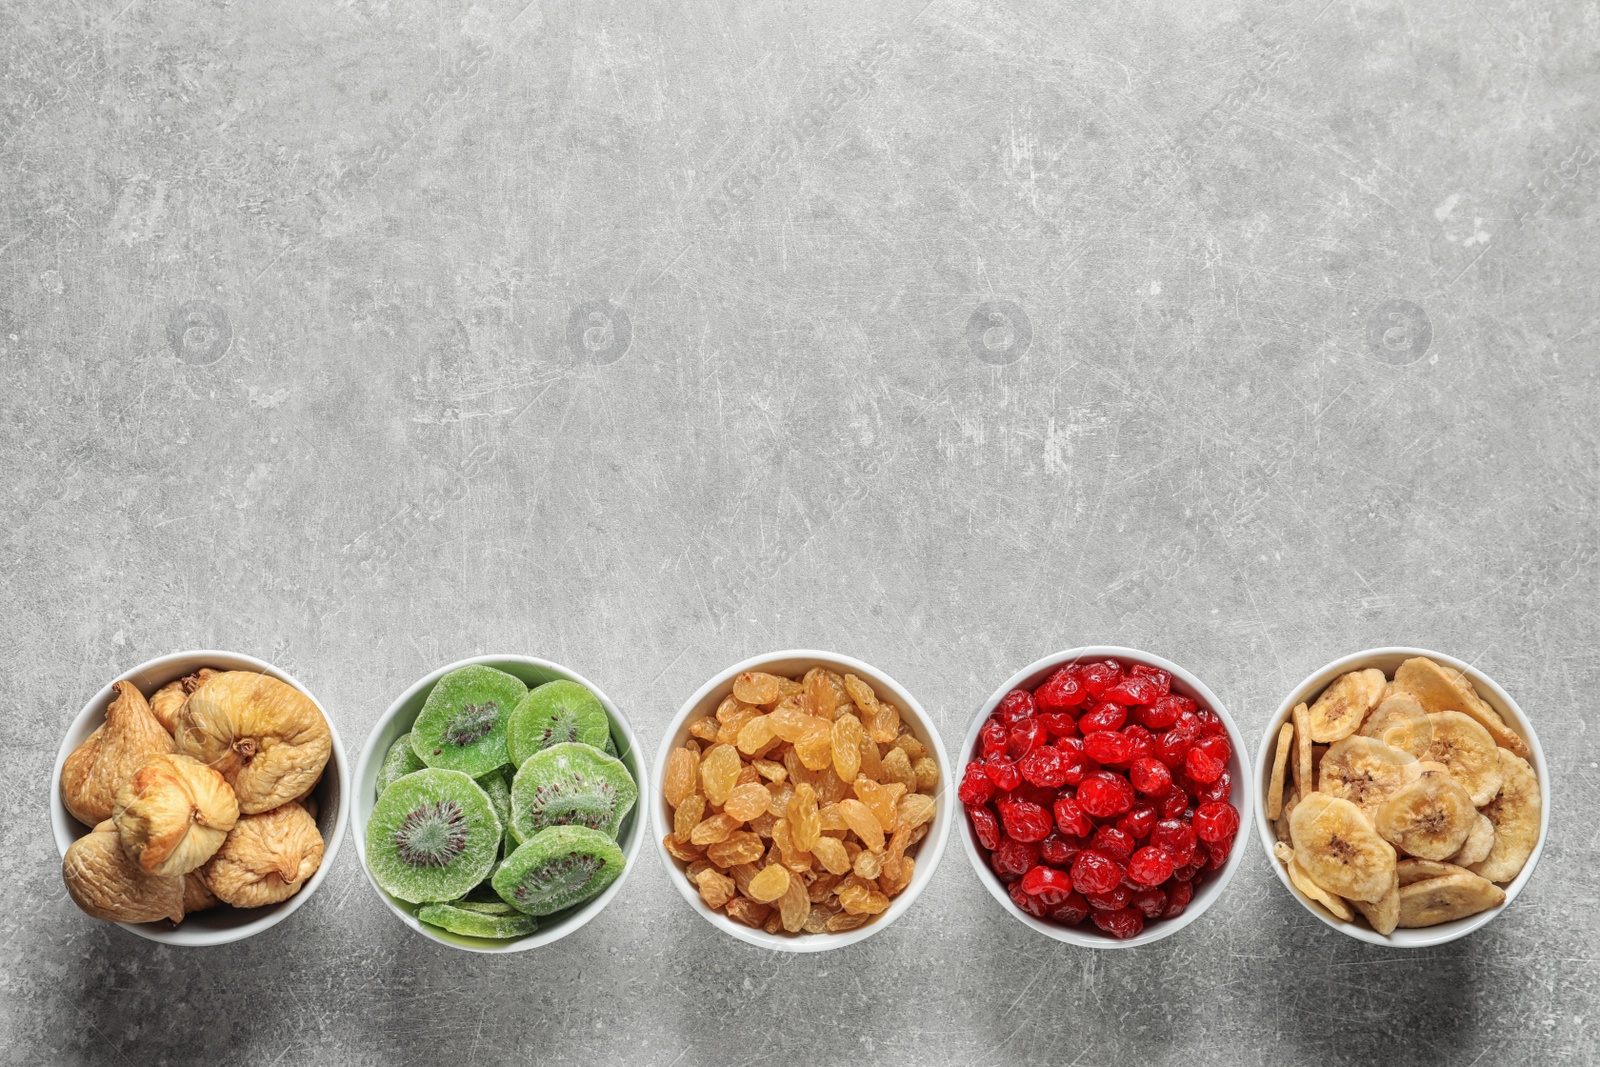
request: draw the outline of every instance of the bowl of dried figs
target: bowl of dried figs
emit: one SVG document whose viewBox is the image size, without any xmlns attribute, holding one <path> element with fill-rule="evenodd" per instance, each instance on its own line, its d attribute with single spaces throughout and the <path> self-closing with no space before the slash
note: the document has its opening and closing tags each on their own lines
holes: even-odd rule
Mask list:
<svg viewBox="0 0 1600 1067">
<path fill-rule="evenodd" d="M 1513 698 L 1494 680 L 1465 661 L 1423 649 L 1391 647 L 1363 651 L 1336 660 L 1308 677 L 1285 699 L 1261 740 L 1257 828 L 1283 884 L 1314 916 L 1343 933 L 1372 944 L 1411 948 L 1445 944 L 1478 930 L 1507 908 L 1531 877 L 1549 828 L 1548 768 L 1532 724 Z"/>
<path fill-rule="evenodd" d="M 644 839 L 637 801 L 647 786 L 638 746 L 627 719 L 609 698 L 585 678 L 555 663 L 527 656 L 485 655 L 442 666 L 410 686 L 383 714 L 362 748 L 354 778 L 355 843 L 369 879 L 390 910 L 415 932 L 450 947 L 489 953 L 524 951 L 550 943 L 580 929 L 616 897 Z"/>
<path fill-rule="evenodd" d="M 953 792 L 944 788 L 948 761 L 936 727 L 915 698 L 885 673 L 857 660 L 828 652 L 791 649 L 745 660 L 713 677 L 685 703 L 664 736 L 655 766 L 660 789 L 652 802 L 658 848 L 674 885 L 693 909 L 715 927 L 746 943 L 782 951 L 809 952 L 844 947 L 884 929 L 909 909 L 933 876 L 954 817 Z"/>
<path fill-rule="evenodd" d="M 51 816 L 69 897 L 86 913 L 151 940 L 182 946 L 220 945 L 252 936 L 289 917 L 319 886 L 342 841 L 348 773 L 338 732 L 314 697 L 288 673 L 264 661 L 236 653 L 205 650 L 171 654 L 142 664 L 105 686 L 80 710 L 62 743 L 54 769 Z"/>
</svg>

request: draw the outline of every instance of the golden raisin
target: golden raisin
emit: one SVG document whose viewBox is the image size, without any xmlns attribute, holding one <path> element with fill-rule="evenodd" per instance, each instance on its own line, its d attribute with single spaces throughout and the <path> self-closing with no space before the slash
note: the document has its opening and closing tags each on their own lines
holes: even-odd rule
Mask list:
<svg viewBox="0 0 1600 1067">
<path fill-rule="evenodd" d="M 847 831 L 849 827 L 842 814 L 837 802 L 823 805 L 819 809 L 819 823 L 821 831 Z"/>
<path fill-rule="evenodd" d="M 743 727 L 752 720 L 765 717 L 758 708 L 742 705 L 737 710 L 721 723 L 715 739 L 718 744 L 735 744 Z"/>
<path fill-rule="evenodd" d="M 847 798 L 839 803 L 840 812 L 849 828 L 870 851 L 881 851 L 884 846 L 884 831 L 877 819 L 866 805 L 854 798 Z"/>
<path fill-rule="evenodd" d="M 883 872 L 883 857 L 881 853 L 863 851 L 856 856 L 852 868 L 853 872 L 860 878 L 871 880 L 876 880 Z"/>
<path fill-rule="evenodd" d="M 939 781 L 939 771 L 937 762 L 929 756 L 924 756 L 913 761 L 913 772 L 915 780 L 915 787 L 919 792 L 930 793 L 937 788 Z"/>
<path fill-rule="evenodd" d="M 720 725 L 715 718 L 708 716 L 695 720 L 689 727 L 689 732 L 693 737 L 710 742 L 715 738 Z"/>
<path fill-rule="evenodd" d="M 681 838 L 687 838 L 700 822 L 705 810 L 705 798 L 696 794 L 685 799 L 676 809 L 674 816 L 674 833 Z"/>
<path fill-rule="evenodd" d="M 746 755 L 754 755 L 768 745 L 774 738 L 769 717 L 765 715 L 756 715 L 745 721 L 735 737 L 739 751 Z"/>
<path fill-rule="evenodd" d="M 761 776 L 774 782 L 781 782 L 785 780 L 788 774 L 782 764 L 766 759 L 754 759 L 751 764 Z"/>
<path fill-rule="evenodd" d="M 778 899 L 778 907 L 782 929 L 791 933 L 797 933 L 803 928 L 811 912 L 811 904 L 808 890 L 803 880 L 798 877 L 791 877 L 782 896 Z"/>
<path fill-rule="evenodd" d="M 897 807 L 897 821 L 904 824 L 909 828 L 915 828 L 931 820 L 935 814 L 936 802 L 932 797 L 919 793 L 910 793 L 900 798 Z"/>
<path fill-rule="evenodd" d="M 840 891 L 839 900 L 847 913 L 863 915 L 876 915 L 887 909 L 890 903 L 889 898 L 877 889 L 854 883 Z"/>
<path fill-rule="evenodd" d="M 747 822 L 767 811 L 771 802 L 771 794 L 763 784 L 747 783 L 736 786 L 730 793 L 724 806 L 724 813 L 741 822 Z"/>
<path fill-rule="evenodd" d="M 689 796 L 697 792 L 700 766 L 700 758 L 695 752 L 680 746 L 670 753 L 663 779 L 663 788 L 665 799 L 675 809 Z"/>
<path fill-rule="evenodd" d="M 791 880 L 788 870 L 782 866 L 773 865 L 767 867 L 752 879 L 748 891 L 748 897 L 761 903 L 771 903 L 784 895 L 788 888 Z"/>
<path fill-rule="evenodd" d="M 771 913 L 770 907 L 741 896 L 729 901 L 726 906 L 726 912 L 730 918 L 745 925 L 757 928 L 761 927 Z"/>
<path fill-rule="evenodd" d="M 698 823 L 690 833 L 689 840 L 693 845 L 705 846 L 724 841 L 740 826 L 740 821 L 724 813 L 720 813 L 711 816 Z"/>
<path fill-rule="evenodd" d="M 795 789 L 794 795 L 789 802 L 787 814 L 790 835 L 797 850 L 811 852 L 821 833 L 820 816 L 813 787 L 803 783 Z"/>
<path fill-rule="evenodd" d="M 706 870 L 701 872 L 696 880 L 703 902 L 714 911 L 720 909 L 734 897 L 736 891 L 734 880 L 713 870 Z"/>
<path fill-rule="evenodd" d="M 810 850 L 823 868 L 833 875 L 843 875 L 851 869 L 851 862 L 842 842 L 835 838 L 820 835 Z"/>
<path fill-rule="evenodd" d="M 916 781 L 910 761 L 903 749 L 894 746 L 883 756 L 884 781 L 899 782 L 909 790 L 915 791 Z"/>
<path fill-rule="evenodd" d="M 926 756 L 927 749 L 919 740 L 902 726 L 901 732 L 895 742 L 896 746 L 904 750 L 914 766 L 916 761 Z"/>
<path fill-rule="evenodd" d="M 882 744 L 890 744 L 898 738 L 901 722 L 899 711 L 895 706 L 886 702 L 879 702 L 873 710 L 870 720 L 864 723 L 874 740 Z"/>
<path fill-rule="evenodd" d="M 715 806 L 723 805 L 738 779 L 742 765 L 737 749 L 730 745 L 719 745 L 709 749 L 701 763 L 700 770 L 701 782 L 708 801 Z"/>
<path fill-rule="evenodd" d="M 898 877 L 892 877 L 887 869 L 878 881 L 880 888 L 887 896 L 894 897 L 908 887 L 914 876 L 915 862 L 914 858 L 907 856 L 900 859 Z"/>
<path fill-rule="evenodd" d="M 896 817 L 896 803 L 894 795 L 885 786 L 864 777 L 857 777 L 854 781 L 853 788 L 855 795 L 872 813 L 878 822 L 882 831 L 887 832 L 894 828 Z"/>
<path fill-rule="evenodd" d="M 806 674 L 804 699 L 810 713 L 827 721 L 832 721 L 838 704 L 837 696 L 830 682 L 823 671 L 819 667 Z"/>
<path fill-rule="evenodd" d="M 675 834 L 669 834 L 664 837 L 663 842 L 665 848 L 670 855 L 683 862 L 688 863 L 700 858 L 703 854 L 701 848 L 691 845 L 687 840 L 678 838 Z"/>
<path fill-rule="evenodd" d="M 706 848 L 705 856 L 720 867 L 729 867 L 739 864 L 752 862 L 760 858 L 767 851 L 760 836 L 748 831 L 736 831 L 723 841 L 717 842 Z"/>
<path fill-rule="evenodd" d="M 739 675 L 733 683 L 733 696 L 747 704 L 767 704 L 779 699 L 779 677 L 761 672 L 746 672 Z"/>
<path fill-rule="evenodd" d="M 795 750 L 803 765 L 809 770 L 814 772 L 831 769 L 833 761 L 832 752 L 832 735 L 831 726 L 819 719 L 813 719 L 814 726 L 808 727 L 808 733 L 795 744 Z"/>
<path fill-rule="evenodd" d="M 853 715 L 844 715 L 834 720 L 832 730 L 832 756 L 835 773 L 844 782 L 853 782 L 861 769 L 861 744 L 863 737 L 861 723 Z"/>
<path fill-rule="evenodd" d="M 873 916 L 869 914 L 854 914 L 842 912 L 828 918 L 824 926 L 826 932 L 837 933 L 855 929 L 866 924 Z"/>
</svg>

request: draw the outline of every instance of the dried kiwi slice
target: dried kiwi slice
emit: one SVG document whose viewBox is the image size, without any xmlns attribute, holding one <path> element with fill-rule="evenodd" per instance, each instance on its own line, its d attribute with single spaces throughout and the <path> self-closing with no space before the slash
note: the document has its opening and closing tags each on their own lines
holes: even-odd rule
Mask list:
<svg viewBox="0 0 1600 1067">
<path fill-rule="evenodd" d="M 474 779 L 489 797 L 503 828 L 509 827 L 511 806 L 509 777 L 503 769 L 498 769 L 485 775 L 479 776 Z"/>
<path fill-rule="evenodd" d="M 376 782 L 376 794 L 380 797 L 393 782 L 406 775 L 427 766 L 416 755 L 412 748 L 412 736 L 410 732 L 400 736 L 390 747 L 379 769 Z"/>
<path fill-rule="evenodd" d="M 412 729 L 412 748 L 426 765 L 462 771 L 474 777 L 484 775 L 510 762 L 506 741 L 507 721 L 528 690 L 515 676 L 481 664 L 473 664 L 448 673 L 436 683 Z"/>
<path fill-rule="evenodd" d="M 429 767 L 398 779 L 378 800 L 366 827 L 367 866 L 377 884 L 392 895 L 413 904 L 455 900 L 489 876 L 497 859 L 502 829 L 488 794 L 463 772 Z"/>
<path fill-rule="evenodd" d="M 596 697 L 582 685 L 568 680 L 555 680 L 530 690 L 512 712 L 507 732 L 507 740 L 511 760 L 518 768 L 537 751 L 562 742 L 581 742 L 601 749 L 609 737 L 609 720 L 604 707 Z"/>
<path fill-rule="evenodd" d="M 603 833 L 581 826 L 556 826 L 541 831 L 517 849 L 502 865 L 493 880 L 494 888 L 503 900 L 525 913 L 537 916 L 548 915 L 591 899 L 605 890 L 622 872 L 625 860 L 617 844 Z"/>
<path fill-rule="evenodd" d="M 511 789 L 512 834 L 524 843 L 548 827 L 562 825 L 581 825 L 615 838 L 622 822 L 637 800 L 637 789 L 624 764 L 593 746 L 575 742 L 563 742 L 535 752 L 518 770 Z"/>
<path fill-rule="evenodd" d="M 434 903 L 425 905 L 418 911 L 417 917 L 422 921 L 460 935 L 493 939 L 507 939 L 521 937 L 536 932 L 538 925 L 533 917 L 508 908 L 509 914 L 492 914 L 451 903 Z"/>
</svg>

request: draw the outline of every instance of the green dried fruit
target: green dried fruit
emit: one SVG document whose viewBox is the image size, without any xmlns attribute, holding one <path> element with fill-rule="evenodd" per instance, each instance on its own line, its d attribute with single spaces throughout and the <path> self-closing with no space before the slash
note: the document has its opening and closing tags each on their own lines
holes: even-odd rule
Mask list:
<svg viewBox="0 0 1600 1067">
<path fill-rule="evenodd" d="M 539 686 L 528 692 L 512 712 L 507 737 L 511 761 L 519 768 L 537 751 L 564 742 L 583 742 L 600 750 L 609 739 L 609 719 L 601 702 L 582 685 L 568 680 L 557 680 Z"/>
<path fill-rule="evenodd" d="M 507 939 L 521 937 L 536 932 L 538 926 L 535 918 L 505 906 L 508 914 L 489 913 L 458 903 L 432 903 L 419 908 L 417 917 L 422 921 L 459 935 L 491 939 Z"/>
<path fill-rule="evenodd" d="M 518 768 L 511 790 L 511 825 L 514 836 L 524 843 L 549 826 L 581 825 L 615 838 L 625 817 L 637 800 L 637 789 L 624 764 L 585 743 L 567 742 L 539 750 Z"/>
<path fill-rule="evenodd" d="M 427 765 L 414 753 L 412 746 L 412 734 L 409 732 L 396 739 L 390 747 L 379 769 L 376 781 L 376 791 L 378 796 L 382 795 L 393 782 L 406 775 L 421 769 Z"/>
<path fill-rule="evenodd" d="M 603 892 L 622 872 L 625 862 L 622 852 L 609 836 L 583 826 L 556 826 L 538 832 L 506 860 L 494 877 L 494 888 L 503 900 L 526 914 L 545 916 L 588 901 Z"/>
<path fill-rule="evenodd" d="M 434 686 L 413 726 L 411 741 L 414 753 L 427 766 L 461 771 L 475 778 L 486 774 L 510 762 L 506 741 L 507 723 L 511 712 L 526 693 L 526 687 L 514 676 L 481 664 L 473 664 L 448 673 Z"/>
<path fill-rule="evenodd" d="M 401 778 L 380 797 L 367 825 L 366 843 L 368 868 L 379 885 L 393 896 L 414 903 L 451 901 L 463 895 L 491 874 L 497 858 L 502 828 L 488 794 L 465 773 L 438 768 L 426 768 Z"/>
</svg>

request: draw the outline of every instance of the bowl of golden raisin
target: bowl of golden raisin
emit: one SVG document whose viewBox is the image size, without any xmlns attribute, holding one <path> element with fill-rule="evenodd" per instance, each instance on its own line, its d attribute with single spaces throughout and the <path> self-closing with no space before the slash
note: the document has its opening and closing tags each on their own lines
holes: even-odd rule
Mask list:
<svg viewBox="0 0 1600 1067">
<path fill-rule="evenodd" d="M 944 788 L 949 761 L 932 721 L 913 696 L 886 674 L 860 661 L 828 652 L 791 649 L 737 663 L 711 679 L 684 704 L 664 738 L 654 770 L 661 787 L 653 806 L 658 846 L 675 885 L 693 909 L 719 929 L 748 943 L 783 951 L 809 952 L 837 948 L 865 939 L 903 915 L 932 878 L 953 820 L 953 793 Z"/>
<path fill-rule="evenodd" d="M 316 700 L 292 676 L 264 661 L 226 651 L 172 653 L 144 663 L 107 684 L 79 712 L 63 740 L 54 769 L 51 817 L 68 895 L 82 912 L 151 940 L 182 946 L 216 946 L 254 935 L 285 919 L 320 885 L 343 837 L 347 770 L 338 733 Z"/>
</svg>

